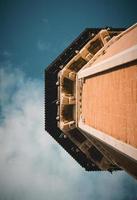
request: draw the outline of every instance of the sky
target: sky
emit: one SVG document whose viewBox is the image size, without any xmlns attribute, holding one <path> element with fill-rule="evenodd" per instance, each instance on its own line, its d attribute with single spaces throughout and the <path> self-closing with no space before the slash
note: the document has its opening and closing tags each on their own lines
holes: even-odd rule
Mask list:
<svg viewBox="0 0 137 200">
<path fill-rule="evenodd" d="M 137 21 L 137 14 L 136 10 L 137 6 L 136 0 L 121 0 L 117 1 L 107 0 L 84 0 L 55 1 L 49 0 L 0 0 L 0 200 L 68 200 L 72 199 L 97 200 L 137 200 L 137 181 L 125 172 L 115 172 L 111 174 L 107 172 L 87 172 L 76 163 L 51 137 L 44 129 L 44 84 L 43 80 L 45 68 L 87 27 L 128 27 Z"/>
</svg>

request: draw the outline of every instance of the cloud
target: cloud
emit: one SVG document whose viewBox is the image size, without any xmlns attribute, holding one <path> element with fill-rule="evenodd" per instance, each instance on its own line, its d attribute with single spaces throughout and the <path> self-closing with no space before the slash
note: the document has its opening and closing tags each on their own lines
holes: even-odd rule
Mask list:
<svg viewBox="0 0 137 200">
<path fill-rule="evenodd" d="M 8 51 L 5 50 L 3 53 L 4 56 L 6 57 L 10 57 L 12 54 Z"/>
<path fill-rule="evenodd" d="M 49 22 L 48 18 L 43 18 L 42 21 L 44 24 L 48 24 Z"/>
<path fill-rule="evenodd" d="M 26 77 L 24 73 L 18 69 L 8 69 L 0 69 L 1 83 L 0 91 L 2 108 L 1 107 L 2 116 L 0 132 L 0 199 L 13 200 L 58 200 L 83 199 L 87 200 L 91 199 L 95 200 L 99 199 L 106 200 L 112 200 L 137 199 L 137 183 L 134 179 L 123 172 L 116 172 L 112 175 L 107 172 L 86 172 L 50 137 L 44 130 L 44 118 L 43 85 L 42 81 Z"/>
<path fill-rule="evenodd" d="M 2 51 L 4 52 L 0 52 L 0 55 L 5 56 L 3 57 L 8 58 L 12 56 L 11 52 L 10 52 L 6 50 Z"/>
<path fill-rule="evenodd" d="M 42 42 L 44 41 L 39 40 L 37 44 L 38 49 L 41 51 L 49 51 L 51 47 L 52 46 L 48 43 Z"/>
</svg>

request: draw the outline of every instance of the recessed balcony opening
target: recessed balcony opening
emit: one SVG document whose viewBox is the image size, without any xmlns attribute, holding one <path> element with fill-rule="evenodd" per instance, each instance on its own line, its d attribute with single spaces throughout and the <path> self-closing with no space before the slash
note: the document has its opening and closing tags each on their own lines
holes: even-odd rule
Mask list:
<svg viewBox="0 0 137 200">
<path fill-rule="evenodd" d="M 82 143 L 86 140 L 86 138 L 79 130 L 75 128 L 75 129 L 69 131 L 69 132 L 71 136 L 71 138 L 75 138 L 73 139 L 77 140 L 77 142 Z"/>
<path fill-rule="evenodd" d="M 71 69 L 73 71 L 77 72 L 88 62 L 86 60 L 81 57 L 78 59 L 78 60 L 73 62 L 69 67 L 69 69 Z"/>
<path fill-rule="evenodd" d="M 103 157 L 102 153 L 100 153 L 100 151 L 96 148 L 94 147 L 96 146 L 92 146 L 89 150 L 89 153 L 92 159 L 99 162 L 101 161 Z"/>
<path fill-rule="evenodd" d="M 67 78 L 64 78 L 63 81 L 63 92 L 68 93 L 66 94 L 71 94 L 71 96 L 74 92 L 74 82 L 71 80 Z"/>
<path fill-rule="evenodd" d="M 102 44 L 101 39 L 100 41 L 99 39 L 95 41 L 90 43 L 90 47 L 88 49 L 90 53 L 94 55 L 103 47 L 103 42 Z"/>
<path fill-rule="evenodd" d="M 68 121 L 73 121 L 74 119 L 73 115 L 74 105 L 65 105 L 63 109 L 62 108 L 62 113 L 63 121 L 70 122 Z"/>
</svg>

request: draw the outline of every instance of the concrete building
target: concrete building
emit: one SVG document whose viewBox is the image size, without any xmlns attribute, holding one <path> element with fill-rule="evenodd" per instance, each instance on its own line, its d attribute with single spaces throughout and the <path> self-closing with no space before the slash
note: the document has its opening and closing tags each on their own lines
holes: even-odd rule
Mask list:
<svg viewBox="0 0 137 200">
<path fill-rule="evenodd" d="M 79 37 L 54 60 L 45 70 L 45 128 L 54 138 L 81 166 L 90 171 L 107 170 L 111 172 L 115 170 L 119 170 L 124 169 L 133 176 L 137 178 L 137 23 L 131 27 L 125 30 L 124 29 L 106 28 L 98 28 L 94 29 L 90 28 L 81 33 Z"/>
</svg>

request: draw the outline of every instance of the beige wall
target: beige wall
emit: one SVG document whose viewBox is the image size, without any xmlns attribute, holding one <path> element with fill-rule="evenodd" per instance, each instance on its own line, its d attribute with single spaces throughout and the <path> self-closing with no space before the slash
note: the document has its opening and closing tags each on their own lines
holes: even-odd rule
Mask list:
<svg viewBox="0 0 137 200">
<path fill-rule="evenodd" d="M 95 76 L 91 78 L 86 78 L 85 82 L 83 86 L 82 97 L 82 115 L 85 120 L 85 124 L 89 125 L 110 135 L 117 139 L 122 141 L 135 147 L 137 147 L 137 62 L 132 62 L 130 68 L 129 65 L 122 68 L 108 73 L 104 73 L 103 75 Z"/>
</svg>

